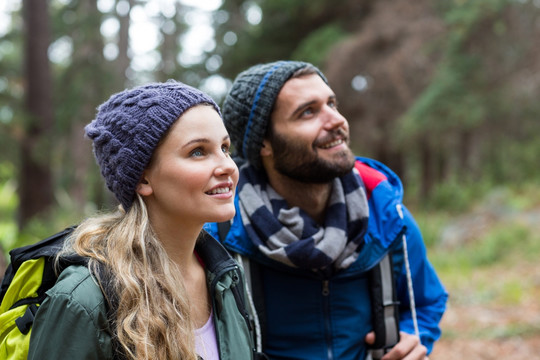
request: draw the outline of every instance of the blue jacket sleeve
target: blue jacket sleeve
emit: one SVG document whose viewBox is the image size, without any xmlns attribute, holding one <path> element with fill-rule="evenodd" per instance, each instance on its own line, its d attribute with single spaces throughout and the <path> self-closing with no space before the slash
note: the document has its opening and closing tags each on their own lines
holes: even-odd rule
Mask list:
<svg viewBox="0 0 540 360">
<path fill-rule="evenodd" d="M 434 342 L 439 339 L 441 332 L 439 324 L 446 307 L 448 295 L 427 257 L 426 249 L 418 226 L 414 220 L 410 212 L 404 206 L 404 220 L 407 227 L 406 238 L 408 256 L 411 273 L 417 318 L 420 337 L 422 344 L 427 347 L 429 355 L 433 347 Z M 397 280 L 397 284 L 398 298 L 400 302 L 400 330 L 414 335 L 414 327 L 411 310 L 407 281 L 405 263 Z"/>
</svg>

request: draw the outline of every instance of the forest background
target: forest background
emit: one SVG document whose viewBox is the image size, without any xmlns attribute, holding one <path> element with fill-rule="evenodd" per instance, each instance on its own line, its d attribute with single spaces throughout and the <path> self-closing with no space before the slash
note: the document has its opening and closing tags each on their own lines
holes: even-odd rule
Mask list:
<svg viewBox="0 0 540 360">
<path fill-rule="evenodd" d="M 255 63 L 286 59 L 310 61 L 322 69 L 339 99 L 339 109 L 350 122 L 352 147 L 358 155 L 375 158 L 389 165 L 404 180 L 406 205 L 411 208 L 423 232 L 430 258 L 450 293 L 449 308 L 442 321 L 443 335 L 430 359 L 466 359 L 535 358 L 540 352 L 540 269 L 538 258 L 540 251 L 540 165 L 540 0 L 293 0 L 208 0 L 202 1 L 174 0 L 5 0 L 0 5 L 0 243 L 4 251 L 33 242 L 77 222 L 96 211 L 115 206 L 101 179 L 91 153 L 91 142 L 83 138 L 83 126 L 94 118 L 96 107 L 115 92 L 144 82 L 177 79 L 207 91 L 220 104 L 235 75 Z"/>
</svg>

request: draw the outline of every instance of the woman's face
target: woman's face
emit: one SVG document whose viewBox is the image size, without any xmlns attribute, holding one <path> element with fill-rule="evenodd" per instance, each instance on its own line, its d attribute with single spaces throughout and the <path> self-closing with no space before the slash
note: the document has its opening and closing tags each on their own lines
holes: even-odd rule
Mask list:
<svg viewBox="0 0 540 360">
<path fill-rule="evenodd" d="M 239 174 L 237 166 L 231 158 L 229 153 L 230 139 L 222 120 L 213 107 L 205 105 L 198 105 L 188 110 L 174 123 L 169 132 L 155 151 L 152 162 L 145 171 L 137 190 L 145 200 L 150 216 L 161 221 L 172 221 L 178 224 L 203 224 L 207 222 L 219 222 L 231 219 L 235 215 L 234 196 Z"/>
</svg>

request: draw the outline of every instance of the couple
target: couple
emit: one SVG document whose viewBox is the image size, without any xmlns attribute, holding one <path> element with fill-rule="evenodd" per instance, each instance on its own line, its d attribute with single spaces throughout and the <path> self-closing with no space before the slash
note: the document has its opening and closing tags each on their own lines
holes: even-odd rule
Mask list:
<svg viewBox="0 0 540 360">
<path fill-rule="evenodd" d="M 151 84 L 117 93 L 99 107 L 96 119 L 85 127 L 86 134 L 93 142 L 94 155 L 107 185 L 121 204 L 117 212 L 91 217 L 79 225 L 59 257 L 76 253 L 89 259 L 88 267 L 72 266 L 64 271 L 37 313 L 31 337 L 29 358 L 68 359 L 257 359 L 365 359 L 370 345 L 374 342 L 367 271 L 388 253 L 392 259 L 400 314 L 400 340 L 382 359 L 425 359 L 440 334 L 439 324 L 448 296 L 427 259 L 420 232 L 408 210 L 402 204 L 402 186 L 397 176 L 382 164 L 366 158 L 355 158 L 350 150 L 348 121 L 338 112 L 337 99 L 323 74 L 311 64 L 291 60 L 257 65 L 238 75 L 221 110 L 208 95 L 178 82 Z M 250 275 L 252 287 L 260 286 L 258 317 L 262 317 L 263 355 L 256 349 L 256 316 L 250 310 L 251 297 L 243 279 Z M 114 317 L 107 312 L 107 301 L 98 264 L 106 270 L 116 307 Z M 231 252 L 250 258 L 249 264 L 258 269 L 256 278 L 231 258 Z M 232 219 L 228 233 L 220 236 L 219 225 Z M 230 155 L 231 149 L 238 155 L 239 170 Z M 409 284 L 415 297 L 408 296 Z"/>
</svg>

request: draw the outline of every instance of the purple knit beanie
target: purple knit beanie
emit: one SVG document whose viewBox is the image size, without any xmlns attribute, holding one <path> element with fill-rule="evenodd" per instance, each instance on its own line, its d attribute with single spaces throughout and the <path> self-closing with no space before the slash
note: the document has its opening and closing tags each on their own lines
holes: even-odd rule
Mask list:
<svg viewBox="0 0 540 360">
<path fill-rule="evenodd" d="M 188 109 L 199 104 L 210 104 L 221 116 L 219 108 L 210 96 L 194 88 L 179 82 L 170 80 L 164 83 L 153 83 L 125 90 L 111 96 L 106 102 L 99 106 L 96 118 L 85 127 L 85 135 L 93 141 L 93 151 L 98 165 L 109 189 L 127 212 L 134 200 L 136 188 L 159 142 L 168 131 L 172 124 Z"/>
</svg>

